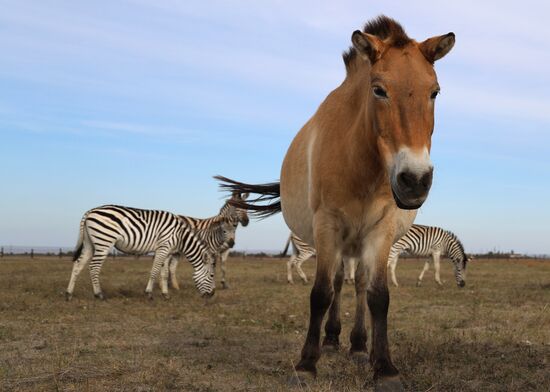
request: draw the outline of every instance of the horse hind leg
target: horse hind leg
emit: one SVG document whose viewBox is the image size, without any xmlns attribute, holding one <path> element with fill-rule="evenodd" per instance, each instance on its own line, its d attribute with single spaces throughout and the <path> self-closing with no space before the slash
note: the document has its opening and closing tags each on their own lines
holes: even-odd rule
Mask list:
<svg viewBox="0 0 550 392">
<path fill-rule="evenodd" d="M 368 361 L 367 333 L 366 326 L 367 300 L 367 276 L 364 260 L 359 260 L 356 270 L 355 277 L 356 305 L 355 320 L 353 328 L 350 335 L 350 342 L 351 346 L 349 352 L 353 361 L 360 365 L 366 365 Z"/>
<path fill-rule="evenodd" d="M 322 345 L 325 350 L 336 351 L 340 348 L 339 336 L 341 332 L 340 307 L 341 292 L 344 276 L 344 266 L 342 262 L 341 266 L 337 270 L 334 280 L 334 295 L 331 306 L 330 305 L 328 319 L 325 325 L 325 336 Z"/>
</svg>

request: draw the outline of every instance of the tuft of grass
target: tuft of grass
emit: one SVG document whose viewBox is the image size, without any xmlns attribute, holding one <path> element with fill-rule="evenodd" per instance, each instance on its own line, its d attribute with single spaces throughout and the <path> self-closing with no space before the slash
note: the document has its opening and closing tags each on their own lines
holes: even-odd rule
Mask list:
<svg viewBox="0 0 550 392">
<path fill-rule="evenodd" d="M 44 257 L 4 257 L 0 263 L 0 390 L 19 391 L 83 390 L 88 391 L 288 391 L 287 380 L 291 376 L 307 331 L 310 286 L 286 284 L 286 263 L 282 260 L 230 259 L 228 263 L 229 290 L 218 290 L 211 302 L 201 299 L 193 286 L 190 267 L 182 262 L 179 274 L 182 290 L 172 290 L 171 301 L 164 301 L 156 288 L 154 301 L 148 300 L 143 293 L 151 265 L 151 258 L 120 258 L 107 260 L 101 275 L 103 289 L 108 299 L 103 301 L 94 300 L 87 270 L 82 271 L 71 303 L 62 297 L 72 268 L 71 261 Z M 469 265 L 467 286 L 463 289 L 456 288 L 450 264 L 443 265 L 444 287 L 438 288 L 429 272 L 421 288 L 415 285 L 423 260 L 401 260 L 398 269 L 399 288 L 392 288 L 389 318 L 389 341 L 393 359 L 400 372 L 407 391 L 550 391 L 550 262 L 528 260 L 477 260 Z M 355 308 L 354 292 L 352 286 L 344 286 L 342 294 L 342 347 L 339 352 L 323 355 L 318 364 L 319 378 L 309 386 L 295 391 L 354 391 L 373 388 L 372 371 L 351 361 L 347 353 Z M 310 278 L 314 273 L 314 260 L 303 265 Z"/>
</svg>

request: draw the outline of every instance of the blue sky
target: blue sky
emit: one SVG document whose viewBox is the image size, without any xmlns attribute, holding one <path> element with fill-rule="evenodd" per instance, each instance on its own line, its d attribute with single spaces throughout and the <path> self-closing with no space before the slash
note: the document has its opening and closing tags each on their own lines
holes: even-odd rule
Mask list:
<svg viewBox="0 0 550 392">
<path fill-rule="evenodd" d="M 411 36 L 419 40 L 453 31 L 458 38 L 454 51 L 435 65 L 442 91 L 436 106 L 436 129 L 431 153 L 436 169 L 431 195 L 420 211 L 416 222 L 454 230 L 471 253 L 496 249 L 550 255 L 550 89 L 550 25 L 547 20 L 550 7 L 540 2 L 465 1 L 459 2 L 419 1 L 404 6 L 397 1 L 288 2 L 278 1 L 178 1 L 131 0 L 82 2 L 66 1 L 0 1 L 0 181 L 0 245 L 72 246 L 76 240 L 79 218 L 88 208 L 107 203 L 168 210 L 195 216 L 213 216 L 224 201 L 211 175 L 220 174 L 250 182 L 266 182 L 278 179 L 281 161 L 291 140 L 328 93 L 343 81 L 345 72 L 340 53 L 349 46 L 351 33 L 380 12 L 399 20 Z M 288 232 L 280 215 L 237 231 L 238 249 L 281 249 Z"/>
</svg>

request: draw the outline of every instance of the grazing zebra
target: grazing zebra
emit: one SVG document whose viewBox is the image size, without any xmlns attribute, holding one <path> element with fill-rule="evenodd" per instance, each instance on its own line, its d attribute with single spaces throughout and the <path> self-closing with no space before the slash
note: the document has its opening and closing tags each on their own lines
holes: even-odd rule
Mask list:
<svg viewBox="0 0 550 392">
<path fill-rule="evenodd" d="M 232 197 L 225 202 L 217 215 L 211 218 L 202 219 L 184 216 L 179 216 L 191 227 L 195 230 L 199 238 L 206 243 L 211 251 L 215 256 L 215 265 L 219 263 L 221 271 L 221 283 L 223 289 L 228 288 L 226 281 L 226 268 L 225 264 L 231 249 L 235 243 L 235 233 L 239 222 L 244 227 L 248 226 L 249 220 L 246 210 L 238 208 L 229 203 L 232 201 L 245 201 L 249 194 L 233 193 Z M 173 287 L 179 290 L 179 285 L 177 279 L 176 271 L 179 260 L 177 256 L 173 256 L 170 260 L 170 281 Z M 228 220 L 232 227 L 232 231 L 225 233 L 222 237 L 215 229 L 215 223 L 221 219 Z"/>
<path fill-rule="evenodd" d="M 102 264 L 113 247 L 125 253 L 138 254 L 155 253 L 151 275 L 145 291 L 152 298 L 153 283 L 156 279 L 160 271 L 162 277 L 161 282 L 161 288 L 163 296 L 168 297 L 168 291 L 165 277 L 168 272 L 168 260 L 173 254 L 180 253 L 184 254 L 193 266 L 194 270 L 193 277 L 196 286 L 202 296 L 210 296 L 214 294 L 215 287 L 213 265 L 213 257 L 207 246 L 181 218 L 174 214 L 163 211 L 138 209 L 114 205 L 106 205 L 92 209 L 85 213 L 81 221 L 79 236 L 75 252 L 72 273 L 66 293 L 67 300 L 71 299 L 77 277 L 86 263 L 90 260 L 90 272 L 94 294 L 97 298 L 104 299 L 99 280 L 99 275 Z"/>
<path fill-rule="evenodd" d="M 465 275 L 466 265 L 469 260 L 459 239 L 451 232 L 438 227 L 425 226 L 419 225 L 413 225 L 405 235 L 392 246 L 387 264 L 390 268 L 392 281 L 395 286 L 398 286 L 395 273 L 397 263 L 400 253 L 407 252 L 419 256 L 431 256 L 434 262 L 435 274 L 435 280 L 439 285 L 443 285 L 440 278 L 440 256 L 448 256 L 454 264 L 454 269 L 456 281 L 459 287 L 465 287 Z M 417 287 L 421 284 L 424 274 L 429 268 L 429 260 L 427 260 L 417 282 Z"/>
</svg>

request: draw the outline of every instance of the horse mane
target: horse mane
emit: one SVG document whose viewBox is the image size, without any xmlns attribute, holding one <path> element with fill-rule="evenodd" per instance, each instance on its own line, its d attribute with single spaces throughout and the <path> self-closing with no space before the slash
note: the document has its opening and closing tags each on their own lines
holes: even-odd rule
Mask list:
<svg viewBox="0 0 550 392">
<path fill-rule="evenodd" d="M 412 41 L 408 36 L 402 26 L 395 20 L 384 15 L 380 15 L 366 23 L 363 29 L 363 32 L 373 35 L 386 42 L 389 46 L 398 48 L 403 47 Z M 358 54 L 356 50 L 352 45 L 348 50 L 343 53 L 343 60 L 347 70 L 348 70 Z"/>
</svg>

